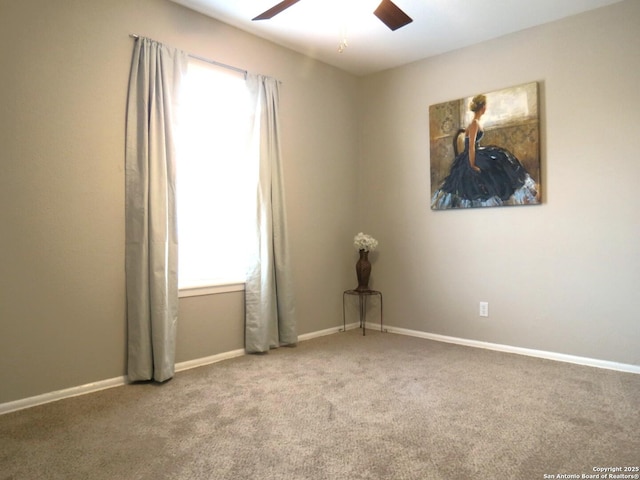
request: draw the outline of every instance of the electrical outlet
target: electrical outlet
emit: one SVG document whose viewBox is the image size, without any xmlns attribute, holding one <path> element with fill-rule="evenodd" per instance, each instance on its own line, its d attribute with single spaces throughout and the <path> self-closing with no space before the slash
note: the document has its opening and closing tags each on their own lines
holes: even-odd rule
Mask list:
<svg viewBox="0 0 640 480">
<path fill-rule="evenodd" d="M 482 317 L 488 317 L 489 315 L 489 306 L 488 302 L 480 302 L 479 307 L 479 315 Z"/>
</svg>

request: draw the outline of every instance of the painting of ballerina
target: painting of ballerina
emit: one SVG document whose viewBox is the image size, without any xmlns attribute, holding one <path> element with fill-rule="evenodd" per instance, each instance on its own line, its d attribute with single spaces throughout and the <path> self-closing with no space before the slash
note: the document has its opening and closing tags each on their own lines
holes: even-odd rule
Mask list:
<svg viewBox="0 0 640 480">
<path fill-rule="evenodd" d="M 538 105 L 538 83 L 534 82 L 487 93 L 480 93 L 470 97 L 429 106 L 431 189 L 431 210 L 541 204 L 540 139 Z"/>
</svg>

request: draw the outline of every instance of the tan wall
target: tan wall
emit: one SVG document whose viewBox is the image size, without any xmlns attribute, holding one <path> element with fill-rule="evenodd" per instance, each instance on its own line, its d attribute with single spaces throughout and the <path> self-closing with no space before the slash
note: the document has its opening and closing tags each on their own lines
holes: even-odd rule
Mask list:
<svg viewBox="0 0 640 480">
<path fill-rule="evenodd" d="M 300 334 L 340 325 L 342 319 L 341 290 L 353 287 L 355 254 L 350 244 L 354 234 L 363 229 L 381 241 L 375 256 L 372 285 L 385 293 L 385 323 L 423 331 L 640 365 L 638 318 L 640 274 L 640 217 L 636 211 L 637 154 L 634 143 L 637 130 L 640 2 L 633 0 L 362 79 L 357 78 L 163 0 L 24 0 L 0 3 L 0 166 L 0 403 L 125 375 L 126 353 L 124 262 L 124 113 L 132 42 L 129 33 L 140 34 L 206 57 L 279 78 L 283 83 L 281 102 L 286 184 Z M 430 211 L 428 106 L 432 104 L 532 81 L 541 82 L 543 206 L 444 212 Z M 181 298 L 176 361 L 182 362 L 242 348 L 242 293 Z M 478 301 L 490 302 L 490 318 L 478 318 Z"/>
<path fill-rule="evenodd" d="M 380 238 L 380 251 L 374 266 L 378 286 L 385 291 L 385 321 L 396 326 L 450 336 L 631 364 L 640 366 L 640 249 L 640 218 L 637 207 L 639 161 L 636 145 L 640 99 L 640 2 L 632 0 L 365 78 L 361 90 L 362 148 L 361 163 L 364 228 Z M 429 105 L 534 81 L 540 81 L 543 205 L 450 211 L 430 211 Z M 489 301 L 489 318 L 479 318 L 479 301 Z"/>
<path fill-rule="evenodd" d="M 247 34 L 164 0 L 24 0 L 0 2 L 0 109 L 0 226 L 0 403 L 125 375 L 126 351 L 124 260 L 124 143 L 126 94 L 133 42 L 129 33 L 147 36 L 198 55 L 278 78 L 282 81 L 281 106 L 286 185 L 300 334 L 337 326 L 341 321 L 341 290 L 348 288 L 355 258 L 351 243 L 357 217 L 356 167 L 357 147 L 356 77 Z M 243 347 L 242 292 L 181 299 L 176 358 L 179 363 Z"/>
</svg>

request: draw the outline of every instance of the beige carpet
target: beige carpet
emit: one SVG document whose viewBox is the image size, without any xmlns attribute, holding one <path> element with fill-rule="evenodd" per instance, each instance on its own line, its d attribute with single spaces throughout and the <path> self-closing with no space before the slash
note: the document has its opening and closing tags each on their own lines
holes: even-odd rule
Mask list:
<svg viewBox="0 0 640 480">
<path fill-rule="evenodd" d="M 526 480 L 595 473 L 594 468 L 640 465 L 640 376 L 369 331 L 365 338 L 356 330 L 302 342 L 297 348 L 282 348 L 267 355 L 242 357 L 183 372 L 164 385 L 144 384 L 120 387 L 0 416 L 0 480 L 81 479 L 346 479 L 519 479 Z"/>
</svg>

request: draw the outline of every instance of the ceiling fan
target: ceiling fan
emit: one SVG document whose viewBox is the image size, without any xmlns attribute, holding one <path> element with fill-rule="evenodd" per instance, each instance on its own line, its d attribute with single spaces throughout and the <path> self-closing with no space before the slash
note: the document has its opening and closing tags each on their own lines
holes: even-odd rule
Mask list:
<svg viewBox="0 0 640 480">
<path fill-rule="evenodd" d="M 382 1 L 373 13 L 388 27 L 393 31 L 398 29 L 414 21 L 409 16 L 390 0 L 382 0 Z M 270 19 L 301 0 L 284 0 L 252 19 L 253 21 Z"/>
</svg>

